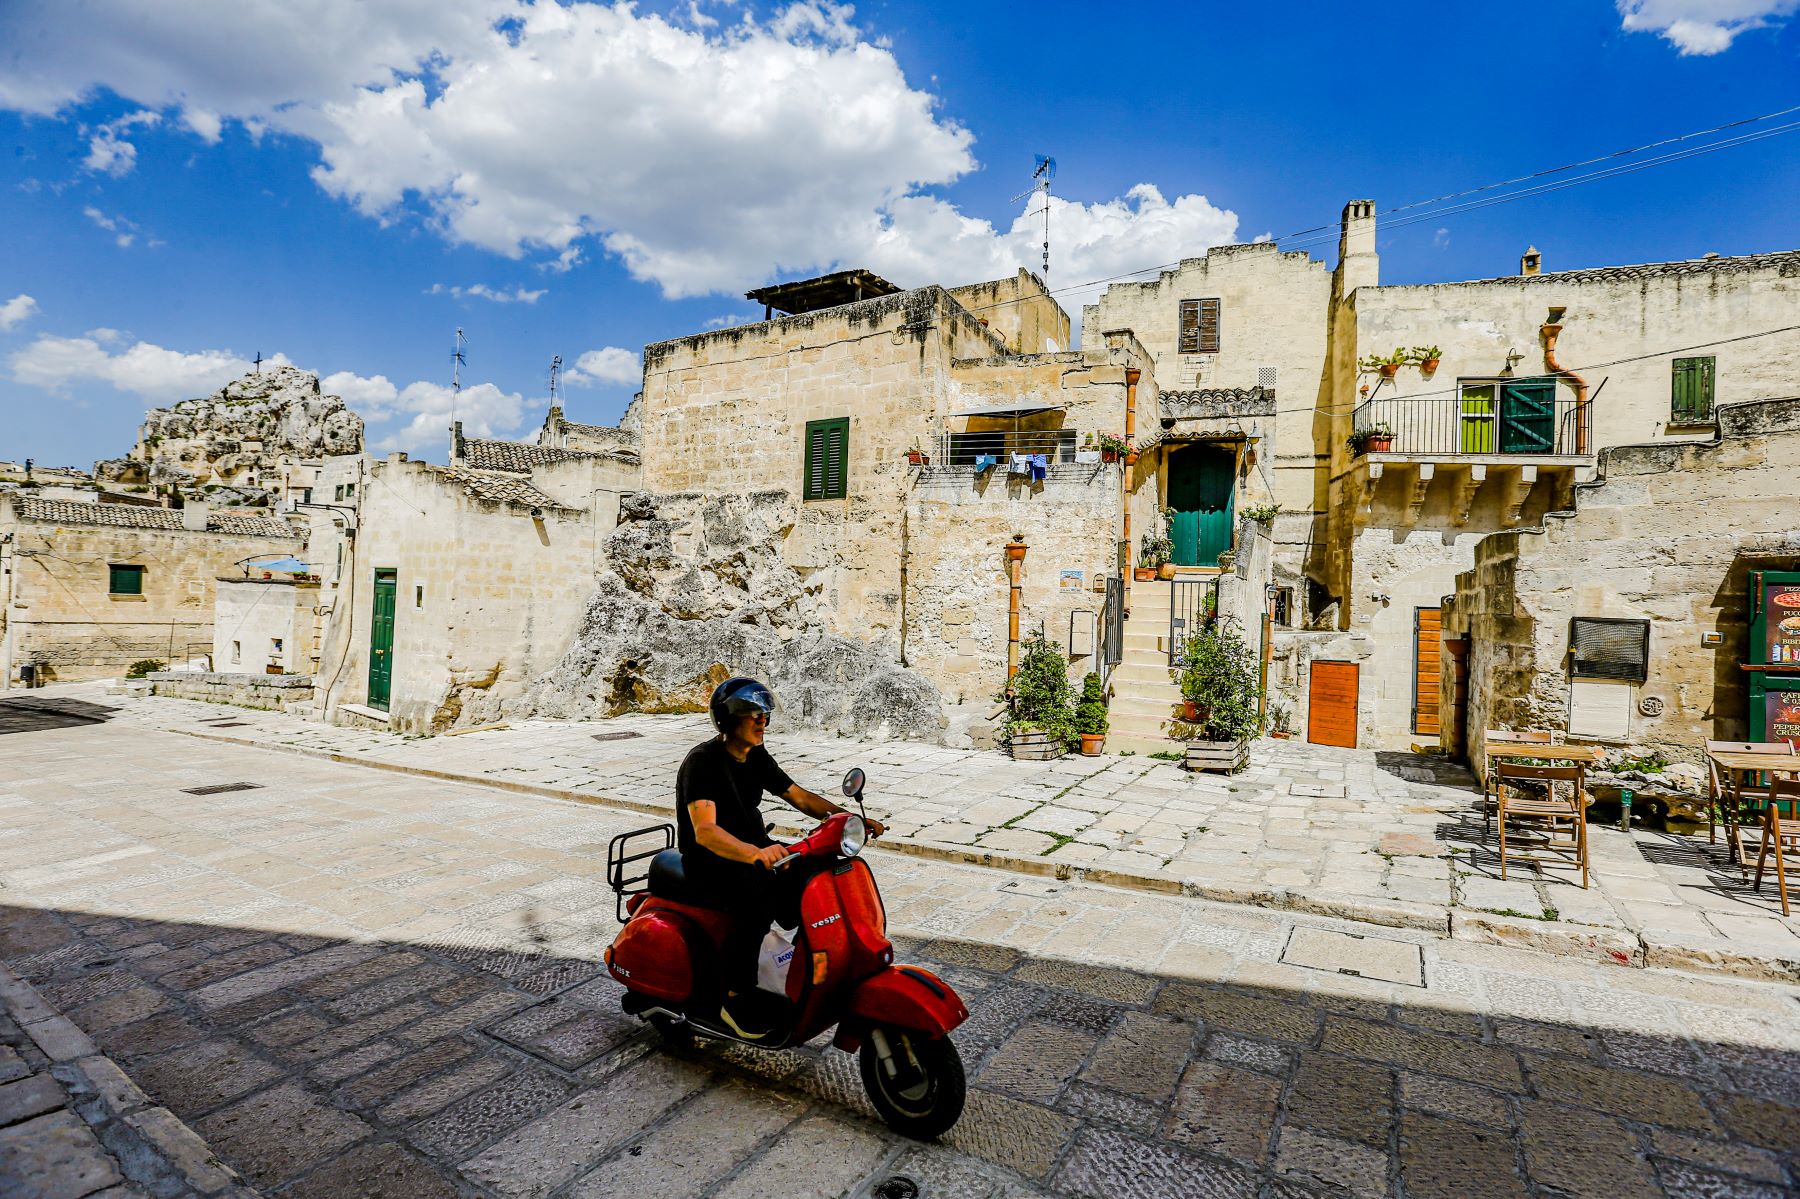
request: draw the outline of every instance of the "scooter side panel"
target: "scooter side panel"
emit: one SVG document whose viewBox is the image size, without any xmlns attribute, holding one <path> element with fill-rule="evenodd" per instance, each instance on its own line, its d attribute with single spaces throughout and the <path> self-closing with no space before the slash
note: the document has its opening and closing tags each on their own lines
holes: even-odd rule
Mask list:
<svg viewBox="0 0 1800 1199">
<path fill-rule="evenodd" d="M 907 965 L 891 967 L 863 981 L 851 997 L 846 1025 L 853 1019 L 861 1026 L 894 1026 L 921 1031 L 933 1037 L 945 1035 L 967 1019 L 968 1011 L 953 989 L 935 974 L 920 967 Z"/>
<path fill-rule="evenodd" d="M 620 932 L 604 957 L 610 973 L 631 990 L 674 1004 L 685 1003 L 694 993 L 696 960 L 715 951 L 708 933 L 687 913 L 653 901 L 640 909 Z"/>
</svg>

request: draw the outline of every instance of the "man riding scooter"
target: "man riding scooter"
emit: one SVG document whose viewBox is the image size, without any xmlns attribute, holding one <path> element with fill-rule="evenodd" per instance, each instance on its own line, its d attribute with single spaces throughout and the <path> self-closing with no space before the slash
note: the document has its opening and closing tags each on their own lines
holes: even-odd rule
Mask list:
<svg viewBox="0 0 1800 1199">
<path fill-rule="evenodd" d="M 695 747 L 686 755 L 677 777 L 677 844 L 687 878 L 716 906 L 734 912 L 736 925 L 723 948 L 719 975 L 719 1021 L 743 1039 L 753 1041 L 767 1035 L 777 1024 L 766 993 L 755 988 L 758 949 L 773 920 L 788 928 L 798 924 L 798 900 L 814 865 L 776 870 L 790 850 L 770 839 L 760 808 L 763 792 L 782 798 L 800 812 L 821 820 L 847 810 L 794 782 L 774 761 L 763 741 L 775 699 L 767 687 L 752 678 L 734 677 L 718 685 L 710 700 L 711 718 L 719 734 Z M 880 821 L 866 819 L 871 838 L 885 831 Z"/>
</svg>

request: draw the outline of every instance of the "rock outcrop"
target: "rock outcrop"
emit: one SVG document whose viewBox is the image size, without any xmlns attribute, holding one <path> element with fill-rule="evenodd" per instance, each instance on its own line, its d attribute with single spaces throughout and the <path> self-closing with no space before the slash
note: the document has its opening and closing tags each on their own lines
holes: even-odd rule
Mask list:
<svg viewBox="0 0 1800 1199">
<path fill-rule="evenodd" d="M 364 424 L 340 397 L 322 394 L 317 376 L 290 366 L 278 366 L 237 379 L 206 398 L 183 400 L 172 407 L 149 410 L 136 445 L 127 457 L 96 462 L 95 475 L 104 482 L 208 492 L 213 503 L 260 503 L 279 482 L 283 460 L 317 459 L 330 455 L 361 452 Z"/>
<path fill-rule="evenodd" d="M 858 735 L 937 740 L 946 728 L 944 697 L 923 676 L 895 664 L 894 654 L 870 643 L 825 632 L 827 600 L 819 577 L 807 578 L 785 562 L 780 547 L 795 521 L 795 506 L 785 491 L 725 496 L 633 494 L 623 500 L 618 528 L 608 537 L 593 596 L 571 646 L 553 671 L 535 681 L 512 707 L 513 714 L 583 719 L 632 711 L 703 711 L 714 686 L 734 673 L 756 676 L 774 688 L 781 706 L 777 719 L 795 726 Z"/>
</svg>

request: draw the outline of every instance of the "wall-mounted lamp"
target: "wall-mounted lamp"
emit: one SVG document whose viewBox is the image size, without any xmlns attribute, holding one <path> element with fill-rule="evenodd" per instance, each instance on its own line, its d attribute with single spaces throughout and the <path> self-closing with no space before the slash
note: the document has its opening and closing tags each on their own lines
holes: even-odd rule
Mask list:
<svg viewBox="0 0 1800 1199">
<path fill-rule="evenodd" d="M 1385 594 L 1371 594 L 1369 597 L 1370 601 L 1387 605 L 1390 601 L 1390 597 Z"/>
<path fill-rule="evenodd" d="M 532 519 L 542 519 L 544 514 L 542 509 L 538 507 L 532 507 L 529 514 Z"/>
</svg>

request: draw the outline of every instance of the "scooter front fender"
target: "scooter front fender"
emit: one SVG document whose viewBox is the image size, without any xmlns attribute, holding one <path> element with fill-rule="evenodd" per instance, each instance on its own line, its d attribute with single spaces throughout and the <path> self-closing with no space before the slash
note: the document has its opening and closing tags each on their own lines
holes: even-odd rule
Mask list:
<svg viewBox="0 0 1800 1199">
<path fill-rule="evenodd" d="M 966 1020 L 970 1013 L 952 988 L 931 971 L 913 965 L 893 965 L 861 982 L 850 997 L 848 1009 L 833 1044 L 850 1052 L 859 1047 L 868 1028 L 879 1026 L 913 1030 L 933 1038 L 942 1037 Z"/>
</svg>

